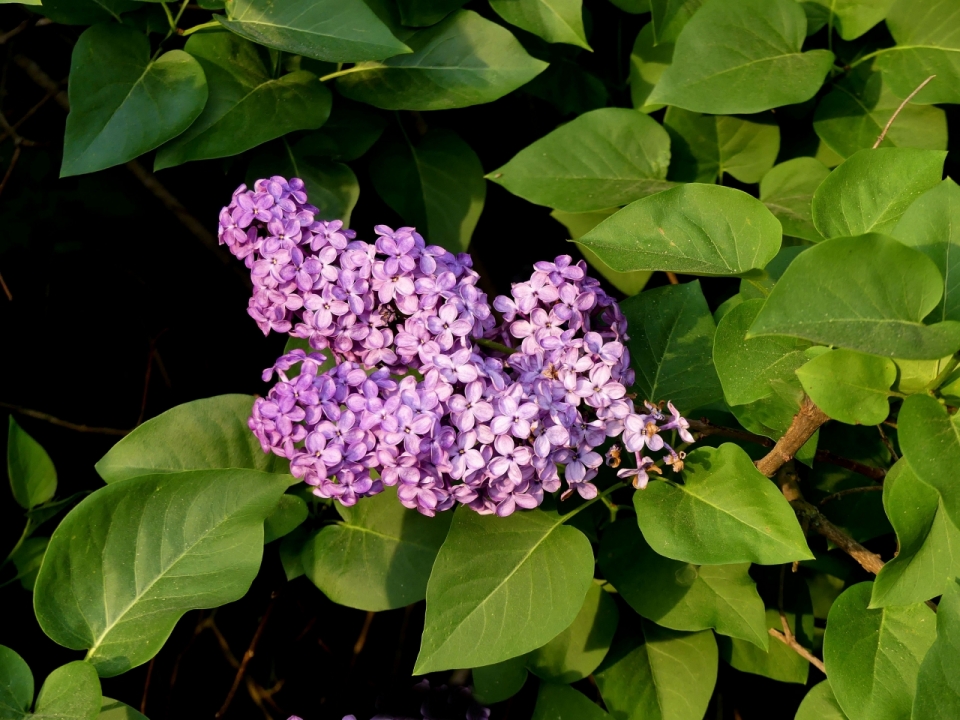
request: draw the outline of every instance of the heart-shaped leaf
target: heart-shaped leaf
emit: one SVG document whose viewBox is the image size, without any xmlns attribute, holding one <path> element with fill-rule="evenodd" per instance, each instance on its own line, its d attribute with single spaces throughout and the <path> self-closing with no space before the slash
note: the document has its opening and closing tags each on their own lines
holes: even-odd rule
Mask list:
<svg viewBox="0 0 960 720">
<path fill-rule="evenodd" d="M 69 87 L 71 111 L 67 119 L 61 177 L 93 172 L 126 162 L 155 148 L 186 130 L 200 114 L 207 100 L 208 90 L 203 69 L 192 56 L 181 50 L 168 51 L 155 60 L 150 58 L 150 44 L 147 37 L 127 25 L 93 25 L 77 41 L 72 54 Z"/>
</svg>

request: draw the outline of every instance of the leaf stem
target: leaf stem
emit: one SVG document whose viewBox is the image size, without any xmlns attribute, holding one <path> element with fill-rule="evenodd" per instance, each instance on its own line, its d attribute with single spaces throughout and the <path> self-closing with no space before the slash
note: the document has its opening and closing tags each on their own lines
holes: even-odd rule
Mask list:
<svg viewBox="0 0 960 720">
<path fill-rule="evenodd" d="M 881 133 L 872 147 L 872 149 L 877 149 L 882 143 L 888 131 L 899 114 L 910 101 L 915 96 L 931 81 L 937 76 L 935 74 L 929 76 L 912 91 L 901 103 L 896 110 L 891 116 L 884 127 Z"/>
<path fill-rule="evenodd" d="M 960 363 L 960 357 L 954 355 L 948 362 L 942 371 L 938 374 L 936 378 L 927 385 L 924 389 L 927 392 L 931 392 L 938 389 Z"/>
<path fill-rule="evenodd" d="M 868 54 L 851 63 L 850 68 L 854 68 L 865 62 L 896 48 L 894 45 L 893 47 L 883 48 Z"/>
<path fill-rule="evenodd" d="M 474 340 L 478 345 L 510 355 L 518 351 L 516 348 L 511 348 L 505 345 L 492 340 L 482 338 Z"/>
<path fill-rule="evenodd" d="M 332 79 L 366 69 L 358 65 L 354 65 L 353 67 L 346 69 L 339 70 L 319 78 L 319 82 L 325 82 Z"/>
<path fill-rule="evenodd" d="M 220 21 L 214 20 L 209 22 L 200 24 L 187 29 L 182 32 L 181 36 L 185 37 L 190 35 L 198 31 L 210 28 L 221 27 Z"/>
<path fill-rule="evenodd" d="M 6 558 L 0 564 L 0 568 L 4 567 L 11 561 L 13 557 L 21 547 L 34 528 L 32 527 L 32 523 L 28 517 L 27 522 L 21 535 L 17 542 Z"/>
<path fill-rule="evenodd" d="M 569 519 L 573 517 L 583 510 L 595 503 L 602 500 L 617 490 L 627 486 L 626 482 L 617 482 L 593 498 L 566 514 L 562 516 L 562 523 L 566 523 Z"/>
</svg>

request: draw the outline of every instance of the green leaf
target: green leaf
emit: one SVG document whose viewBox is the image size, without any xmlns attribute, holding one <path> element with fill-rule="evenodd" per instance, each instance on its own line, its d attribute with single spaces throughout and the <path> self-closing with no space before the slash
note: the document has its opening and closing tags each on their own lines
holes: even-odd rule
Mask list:
<svg viewBox="0 0 960 720">
<path fill-rule="evenodd" d="M 664 182 L 670 158 L 670 140 L 665 130 L 654 120 L 636 111 L 620 108 L 604 108 L 586 113 L 523 149 L 505 165 L 488 174 L 487 178 L 503 186 L 509 191 L 534 203 L 573 213 L 597 211 L 632 201 L 668 187 Z"/>
<path fill-rule="evenodd" d="M 191 609 L 216 607 L 243 597 L 257 573 L 263 551 L 263 520 L 273 511 L 289 482 L 286 477 L 250 470 L 230 469 L 143 476 L 107 486 L 91 494 L 65 517 L 53 534 L 36 584 L 35 609 L 41 627 L 53 641 L 75 650 L 88 650 L 87 658 L 104 678 L 117 675 L 148 661 L 160 650 L 179 618 Z"/>
<path fill-rule="evenodd" d="M 828 617 L 823 648 L 826 671 L 838 703 L 850 720 L 891 720 L 909 717 L 921 661 L 936 638 L 936 616 L 923 603 L 879 609 L 868 609 L 872 582 L 863 582 L 848 588 L 835 602 Z"/>
<path fill-rule="evenodd" d="M 308 518 L 308 508 L 304 499 L 296 495 L 284 494 L 280 499 L 278 506 L 266 519 L 264 525 L 264 543 L 266 544 L 287 535 L 297 528 Z"/>
<path fill-rule="evenodd" d="M 546 70 L 524 86 L 522 92 L 545 101 L 554 107 L 562 117 L 577 115 L 606 106 L 609 99 L 609 93 L 603 81 L 596 75 L 584 69 L 580 64 L 559 54 L 549 53 L 551 57 L 551 64 Z"/>
<path fill-rule="evenodd" d="M 728 443 L 717 448 L 701 447 L 688 454 L 683 473 L 683 484 L 658 480 L 633 495 L 640 530 L 655 552 L 670 558 L 696 564 L 728 564 L 746 562 L 777 564 L 813 558 L 792 508 L 773 483 L 759 472 L 747 454 L 738 446 Z"/>
<path fill-rule="evenodd" d="M 150 58 L 150 44 L 148 38 L 129 27 L 111 24 L 92 26 L 81 35 L 73 49 L 69 82 L 70 113 L 67 119 L 61 177 L 93 172 L 126 162 L 157 147 L 186 130 L 201 113 L 207 100 L 208 90 L 203 69 L 195 59 L 181 50 L 168 51 L 155 60 Z"/>
<path fill-rule="evenodd" d="M 672 62 L 674 47 L 673 43 L 655 43 L 653 23 L 648 23 L 640 30 L 631 51 L 630 60 L 629 82 L 633 107 L 645 113 L 651 113 L 662 108 L 662 105 L 649 105 L 646 101 L 653 89 L 659 81 L 665 68 Z"/>
<path fill-rule="evenodd" d="M 929 385 L 934 381 L 952 360 L 952 355 L 938 360 L 916 360 L 894 359 L 898 369 L 898 378 L 894 388 L 898 392 L 908 395 L 923 391 Z M 947 387 L 941 386 L 941 392 L 945 391 Z"/>
<path fill-rule="evenodd" d="M 938 492 L 919 479 L 905 457 L 901 458 L 885 477 L 883 488 L 884 509 L 897 535 L 899 552 L 883 566 L 874 583 L 870 603 L 871 608 L 895 605 L 907 605 L 925 601 L 942 594 L 949 581 L 960 575 L 960 532 L 947 517 Z"/>
<path fill-rule="evenodd" d="M 451 12 L 460 8 L 467 0 L 398 0 L 397 3 L 401 19 L 404 26 L 417 27 L 424 27 L 436 24 Z"/>
<path fill-rule="evenodd" d="M 455 253 L 466 251 L 483 208 L 486 192 L 482 166 L 475 152 L 453 131 L 441 129 L 429 130 L 414 146 L 408 137 L 380 144 L 370 160 L 370 177 L 376 190 L 386 203 L 399 214 L 406 224 L 416 226 L 429 244 L 439 245 Z"/>
<path fill-rule="evenodd" d="M 801 238 L 818 243 L 823 237 L 814 225 L 812 215 L 812 200 L 815 190 L 829 174 L 829 170 L 816 158 L 800 157 L 775 165 L 760 181 L 760 199 L 781 223 L 784 235 Z"/>
<path fill-rule="evenodd" d="M 743 192 L 728 187 L 690 183 L 633 202 L 582 237 L 579 242 L 592 250 L 610 267 L 618 271 L 663 270 L 699 275 L 736 275 L 764 267 L 778 252 L 782 238 L 780 224 L 761 202 Z"/>
<path fill-rule="evenodd" d="M 279 547 L 279 554 L 282 566 L 287 580 L 291 581 L 305 574 L 302 558 L 302 552 L 304 547 L 314 535 L 306 528 L 301 526 L 282 538 Z"/>
<path fill-rule="evenodd" d="M 844 158 L 851 156 L 859 150 L 872 148 L 886 125 L 903 101 L 884 84 L 882 75 L 863 66 L 835 84 L 834 89 L 821 100 L 814 117 L 814 128 L 820 138 L 832 149 Z M 945 111 L 936 107 L 908 104 L 898 114 L 896 120 L 887 131 L 881 147 L 908 147 L 935 150 L 947 150 L 947 124 Z"/>
<path fill-rule="evenodd" d="M 796 373 L 805 391 L 817 406 L 833 419 L 850 424 L 876 425 L 884 421 L 889 413 L 889 391 L 897 376 L 896 366 L 892 360 L 843 349 L 839 349 L 821 354 L 797 369 Z"/>
<path fill-rule="evenodd" d="M 834 238 L 805 251 L 794 260 L 775 287 L 750 328 L 747 338 L 768 335 L 786 335 L 877 355 L 910 359 L 940 359 L 960 349 L 960 322 L 946 321 L 927 326 L 921 322 L 937 305 L 942 294 L 943 280 L 934 263 L 921 253 L 887 236 L 873 233 L 854 237 Z"/>
<path fill-rule="evenodd" d="M 531 720 L 604 720 L 610 717 L 606 712 L 580 692 L 566 685 L 547 683 L 542 683 L 538 692 L 537 701 Z"/>
<path fill-rule="evenodd" d="M 723 398 L 723 393 L 712 358 L 713 344 L 716 327 L 698 281 L 676 285 L 669 285 L 642 293 L 621 304 L 630 329 L 629 349 L 633 366 L 636 371 L 636 386 L 643 398 L 652 401 L 671 400 L 684 413 Z"/>
<path fill-rule="evenodd" d="M 794 650 L 777 640 L 770 641 L 768 650 L 763 650 L 754 645 L 738 639 L 721 636 L 718 640 L 720 656 L 732 667 L 740 671 L 758 675 L 782 682 L 804 684 L 808 681 L 809 662 Z M 795 613 L 786 612 L 788 625 L 802 645 L 810 645 L 812 640 L 813 622 L 812 615 L 801 616 L 801 628 L 798 634 Z M 782 632 L 782 622 L 778 610 L 768 609 L 765 613 L 765 626 Z M 808 628 L 803 628 L 804 620 L 808 620 Z"/>
<path fill-rule="evenodd" d="M 7 471 L 14 499 L 24 508 L 28 510 L 52 499 L 57 489 L 57 475 L 53 462 L 43 447 L 19 426 L 11 415 L 9 419 L 7 447 Z"/>
<path fill-rule="evenodd" d="M 320 157 L 310 156 L 312 139 L 308 136 L 292 147 L 287 144 L 286 139 L 270 146 L 252 159 L 247 172 L 248 185 L 260 178 L 279 174 L 289 177 L 300 177 L 304 182 L 310 203 L 318 208 L 317 217 L 326 220 L 340 219 L 347 225 L 358 200 L 360 191 L 358 179 L 349 166 Z"/>
<path fill-rule="evenodd" d="M 654 41 L 657 45 L 665 43 L 671 43 L 675 41 L 683 28 L 698 9 L 703 4 L 704 0 L 650 0 L 651 18 L 650 24 L 653 31 Z"/>
<path fill-rule="evenodd" d="M 960 16 L 956 15 L 953 0 L 897 0 L 887 15 L 886 25 L 898 45 L 882 50 L 874 66 L 883 71 L 885 79 L 897 95 L 905 98 L 933 73 L 938 76 L 914 97 L 913 102 L 927 104 L 960 102 L 960 41 L 957 34 L 960 29 Z"/>
<path fill-rule="evenodd" d="M 32 673 L 29 667 L 19 654 L 6 646 L 0 645 L 0 715 L 6 720 L 18 719 L 28 714 L 34 695 L 34 681 Z"/>
<path fill-rule="evenodd" d="M 805 696 L 798 709 L 795 720 L 849 720 L 840 707 L 830 686 L 829 681 L 824 680 L 813 687 Z"/>
<path fill-rule="evenodd" d="M 676 41 L 673 63 L 665 71 L 649 98 L 649 103 L 661 103 L 699 112 L 718 114 L 748 114 L 806 101 L 815 95 L 833 62 L 834 54 L 825 50 L 814 50 L 804 53 L 800 51 L 806 32 L 806 18 L 803 10 L 795 0 L 707 0 L 685 26 Z"/>
<path fill-rule="evenodd" d="M 719 633 L 740 638 L 766 648 L 769 640 L 764 619 L 764 605 L 749 574 L 749 563 L 726 565 L 696 565 L 669 559 L 658 554 L 647 544 L 632 517 L 616 522 L 604 532 L 598 556 L 598 562 L 605 578 L 610 581 L 624 599 L 641 615 L 664 627 L 685 631 L 695 631 L 713 628 Z"/>
<path fill-rule="evenodd" d="M 49 540 L 47 537 L 31 537 L 24 540 L 16 552 L 11 554 L 10 559 L 17 571 L 16 577 L 20 582 L 23 588 L 29 591 L 33 591 L 37 575 L 43 560 Z"/>
<path fill-rule="evenodd" d="M 27 717 L 40 719 L 55 718 L 59 720 L 93 720 L 98 717 L 102 702 L 101 688 L 96 669 L 90 663 L 82 661 L 74 661 L 58 668 L 49 674 L 39 692 L 33 714 Z"/>
<path fill-rule="evenodd" d="M 960 462 L 960 415 L 950 416 L 944 406 L 928 395 L 919 394 L 908 397 L 904 402 L 898 416 L 898 439 L 904 455 L 919 479 L 938 491 L 947 514 L 955 526 L 960 527 L 960 487 L 955 480 L 955 470 Z"/>
<path fill-rule="evenodd" d="M 745 300 L 725 314 L 718 324 L 713 350 L 714 361 L 726 401 L 732 406 L 744 405 L 773 396 L 775 392 L 774 388 L 777 383 L 796 382 L 795 371 L 809 360 L 804 352 L 810 345 L 807 341 L 786 337 L 763 337 L 746 339 L 746 333 L 764 306 L 762 299 Z"/>
<path fill-rule="evenodd" d="M 521 655 L 492 665 L 477 667 L 472 670 L 472 680 L 475 699 L 480 703 L 487 705 L 503 701 L 513 696 L 521 690 L 527 680 L 528 674 L 526 667 L 526 656 Z"/>
<path fill-rule="evenodd" d="M 147 720 L 146 717 L 133 708 L 119 701 L 107 697 L 103 697 L 102 704 L 98 720 Z"/>
<path fill-rule="evenodd" d="M 610 658 L 594 676 L 604 702 L 615 720 L 703 720 L 716 682 L 718 666 L 717 644 L 711 632 L 683 633 L 666 629 L 645 621 L 642 624 L 645 642 L 637 647 L 624 646 L 627 651 Z"/>
<path fill-rule="evenodd" d="M 23 4 L 36 5 L 42 5 L 43 13 L 55 23 L 70 25 L 88 25 L 120 19 L 121 14 L 142 7 L 142 3 L 134 0 L 43 0 L 43 3 L 38 0 Z"/>
<path fill-rule="evenodd" d="M 940 183 L 945 152 L 909 148 L 879 148 L 858 151 L 826 178 L 814 194 L 812 206 L 814 224 L 824 237 L 853 236 L 873 232 L 887 232 L 892 231 L 910 204 L 928 190 Z"/>
<path fill-rule="evenodd" d="M 197 33 L 190 37 L 185 48 L 202 66 L 209 85 L 210 97 L 202 113 L 187 131 L 159 150 L 154 169 L 163 169 L 190 161 L 232 156 L 293 131 L 321 127 L 330 115 L 331 95 L 329 90 L 318 82 L 316 76 L 306 71 L 296 71 L 274 79 L 254 44 L 226 31 Z"/>
<path fill-rule="evenodd" d="M 382 114 L 368 106 L 353 102 L 339 97 L 333 108 L 329 119 L 319 130 L 307 135 L 295 145 L 299 153 L 306 158 L 327 158 L 337 161 L 347 162 L 355 160 L 364 155 L 378 140 L 386 127 L 387 122 Z"/>
<path fill-rule="evenodd" d="M 227 0 L 227 17 L 217 16 L 221 23 L 232 31 L 256 43 L 294 54 L 331 62 L 358 62 L 368 60 L 381 60 L 402 53 L 410 53 L 410 48 L 391 34 L 390 30 L 362 0 L 285 0 L 281 2 L 266 0 Z"/>
<path fill-rule="evenodd" d="M 677 107 L 669 107 L 664 118 L 664 125 L 670 134 L 672 155 L 669 177 L 674 181 L 711 183 L 727 174 L 744 183 L 757 183 L 773 166 L 780 148 L 780 130 L 770 117 L 764 117 L 762 122 L 740 117 L 704 115 Z"/>
<path fill-rule="evenodd" d="M 954 249 L 960 247 L 960 189 L 952 179 L 947 178 L 917 199 L 904 213 L 892 233 L 901 242 L 922 252 L 934 261 L 944 280 L 944 297 L 931 315 L 931 319 L 942 320 L 960 320 L 960 254 Z"/>
<path fill-rule="evenodd" d="M 550 43 L 565 43 L 591 50 L 586 38 L 583 20 L 582 0 L 490 0 L 490 7 L 507 22 L 531 33 Z"/>
<path fill-rule="evenodd" d="M 398 501 L 395 488 L 388 488 L 383 493 L 351 507 L 336 506 L 343 521 L 325 527 L 311 537 L 304 547 L 301 557 L 306 574 L 325 595 L 338 604 L 369 611 L 379 611 L 402 607 L 421 600 L 426 596 L 428 579 L 433 565 L 450 525 L 450 513 L 443 513 L 431 519 L 406 508 Z"/>
<path fill-rule="evenodd" d="M 468 10 L 457 10 L 438 24 L 415 33 L 407 41 L 414 54 L 393 57 L 385 61 L 360 63 L 337 81 L 339 90 L 347 97 L 389 110 L 430 110 L 459 108 L 493 101 L 527 83 L 546 68 L 547 64 L 530 56 L 508 30 Z"/>
<path fill-rule="evenodd" d="M 612 4 L 625 12 L 632 14 L 640 14 L 650 12 L 650 0 L 609 0 Z"/>
<path fill-rule="evenodd" d="M 608 266 L 591 250 L 585 246 L 577 243 L 578 248 L 591 267 L 627 296 L 635 295 L 641 292 L 649 280 L 652 272 L 648 271 L 630 272 L 619 272 L 612 269 Z M 576 240 L 611 215 L 619 210 L 619 207 L 590 213 L 571 213 L 555 210 L 550 213 L 553 218 L 565 226 L 572 240 Z"/>
<path fill-rule="evenodd" d="M 288 472 L 285 458 L 278 463 L 271 455 L 265 454 L 246 424 L 255 398 L 245 395 L 222 395 L 179 405 L 142 424 L 116 444 L 96 465 L 97 472 L 108 483 L 148 474 L 181 472 L 187 470 L 227 468 L 247 468 L 265 471 Z"/>
<path fill-rule="evenodd" d="M 827 9 L 827 14 L 832 28 L 836 30 L 843 40 L 853 40 L 865 33 L 884 19 L 895 0 L 805 0 L 809 3 L 819 5 Z"/>
<path fill-rule="evenodd" d="M 740 280 L 740 295 L 742 300 L 757 299 L 766 299 L 777 282 L 795 258 L 809 247 L 808 245 L 788 245 L 781 248 L 777 254 L 760 273 L 749 273 Z"/>
<path fill-rule="evenodd" d="M 594 560 L 590 543 L 579 530 L 564 525 L 562 516 L 538 509 L 501 518 L 494 515 L 482 516 L 464 508 L 455 513 L 450 531 L 438 555 L 428 582 L 425 628 L 414 674 L 422 674 L 436 670 L 492 664 L 539 648 L 572 624 L 592 583 Z"/>
<path fill-rule="evenodd" d="M 615 600 L 597 584 L 593 584 L 588 590 L 583 606 L 571 625 L 545 645 L 526 656 L 526 667 L 537 676 L 546 680 L 568 684 L 584 679 L 600 665 L 610 648 L 619 619 L 619 612 Z"/>
<path fill-rule="evenodd" d="M 917 720 L 948 720 L 960 716 L 960 623 L 960 584 L 954 579 L 949 582 L 937 609 L 937 638 L 924 658 L 920 667 L 911 717 Z"/>
</svg>

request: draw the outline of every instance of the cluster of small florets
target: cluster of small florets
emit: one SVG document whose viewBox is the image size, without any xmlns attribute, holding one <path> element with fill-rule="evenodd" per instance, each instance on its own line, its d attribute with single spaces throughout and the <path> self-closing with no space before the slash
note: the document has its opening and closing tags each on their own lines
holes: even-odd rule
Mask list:
<svg viewBox="0 0 960 720">
<path fill-rule="evenodd" d="M 620 436 L 627 452 L 634 453 L 637 467 L 618 470 L 638 487 L 645 486 L 650 471 L 659 471 L 644 450 L 667 450 L 665 461 L 678 470 L 684 455 L 668 447 L 659 433 L 670 429 L 691 440 L 686 422 L 670 404 L 670 419 L 648 402 L 640 413 L 626 390 L 635 381 L 627 346 L 627 323 L 618 305 L 586 271 L 586 264 L 564 256 L 536 264 L 530 280 L 512 285 L 511 296 L 498 296 L 492 305 L 503 317 L 498 324 L 467 255 L 427 245 L 413 228 L 376 227 L 376 244 L 359 241 L 338 222 L 317 221 L 299 180 L 275 177 L 257 182 L 252 192 L 241 186 L 221 215 L 221 241 L 246 262 L 256 285 L 249 312 L 264 331 L 287 332 L 332 355 L 336 367 L 320 373 L 325 356 L 296 349 L 263 373 L 266 382 L 277 372 L 280 379 L 265 398 L 257 399 L 249 424 L 265 450 L 289 459 L 292 473 L 314 487 L 314 494 L 348 504 L 396 485 L 401 503 L 428 516 L 462 503 L 482 514 L 506 515 L 537 506 L 566 481 L 563 499 L 575 492 L 587 500 L 598 495 L 593 480 L 603 462 L 598 446 Z M 615 444 L 608 453 L 608 465 L 620 465 L 620 449 Z M 299 364 L 299 376 L 286 374 Z"/>
</svg>

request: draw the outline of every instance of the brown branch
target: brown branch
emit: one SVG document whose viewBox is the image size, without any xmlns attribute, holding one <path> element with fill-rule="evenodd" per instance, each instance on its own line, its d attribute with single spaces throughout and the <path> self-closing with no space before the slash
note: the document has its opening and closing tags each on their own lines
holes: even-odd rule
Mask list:
<svg viewBox="0 0 960 720">
<path fill-rule="evenodd" d="M 145 715 L 149 690 L 156 657 L 154 656 L 149 663 L 140 706 L 140 713 Z"/>
<path fill-rule="evenodd" d="M 883 485 L 875 485 L 873 486 L 865 486 L 845 489 L 834 493 L 823 498 L 819 503 L 820 507 L 833 500 L 853 494 L 865 492 L 883 491 Z"/>
<path fill-rule="evenodd" d="M 883 429 L 882 424 L 876 426 L 882 441 L 890 454 L 892 462 L 896 463 L 899 459 L 891 441 Z"/>
<path fill-rule="evenodd" d="M 104 427 L 100 427 L 77 424 L 62 420 L 48 414 L 0 401 L 0 407 L 14 411 L 30 417 L 48 422 L 55 425 L 79 432 L 123 436 L 129 434 L 132 430 Z"/>
<path fill-rule="evenodd" d="M 252 638 L 247 650 L 244 654 L 231 687 L 223 704 L 214 717 L 219 718 L 223 716 L 228 709 L 245 674 L 250 661 L 254 656 L 256 647 L 262 635 L 270 616 L 279 592 L 273 592 L 271 595 L 271 600 Z"/>
<path fill-rule="evenodd" d="M 884 127 L 881 133 L 872 147 L 872 149 L 877 149 L 882 143 L 888 131 L 899 114 L 910 101 L 915 96 L 931 81 L 937 76 L 935 74 L 928 77 L 915 89 L 906 97 L 892 115 Z"/>
<path fill-rule="evenodd" d="M 792 649 L 816 667 L 826 676 L 824 664 L 808 650 L 799 643 L 791 633 L 789 637 L 773 628 L 769 628 L 768 633 L 772 636 Z"/>
<path fill-rule="evenodd" d="M 6 296 L 8 301 L 13 302 L 13 296 L 1 273 L 0 275 L 0 287 L 3 291 Z"/>
<path fill-rule="evenodd" d="M 679 284 L 679 280 L 677 276 L 674 272 L 670 271 L 664 271 L 668 281 L 671 285 L 675 285 Z"/>
<path fill-rule="evenodd" d="M 354 665 L 359 655 L 362 651 L 365 645 L 367 637 L 375 615 L 375 612 L 367 612 L 362 628 L 357 640 L 354 645 L 353 649 L 353 653 L 350 664 L 351 668 Z"/>
<path fill-rule="evenodd" d="M 765 476 L 772 478 L 783 465 L 793 459 L 796 453 L 829 418 L 809 398 L 805 397 L 799 412 L 794 418 L 786 433 L 776 443 L 771 451 L 763 458 L 755 463 L 757 467 Z"/>
<path fill-rule="evenodd" d="M 0 45 L 4 44 L 27 28 L 29 21 L 25 20 L 16 27 L 9 31 L 0 35 Z"/>
</svg>

